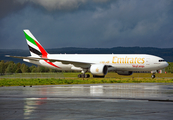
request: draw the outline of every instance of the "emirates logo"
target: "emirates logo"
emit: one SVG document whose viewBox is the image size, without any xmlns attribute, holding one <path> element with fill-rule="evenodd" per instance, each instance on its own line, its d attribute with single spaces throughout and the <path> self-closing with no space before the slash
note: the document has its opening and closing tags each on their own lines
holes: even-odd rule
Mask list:
<svg viewBox="0 0 173 120">
<path fill-rule="evenodd" d="M 97 67 L 96 72 L 99 72 L 99 69 Z"/>
</svg>

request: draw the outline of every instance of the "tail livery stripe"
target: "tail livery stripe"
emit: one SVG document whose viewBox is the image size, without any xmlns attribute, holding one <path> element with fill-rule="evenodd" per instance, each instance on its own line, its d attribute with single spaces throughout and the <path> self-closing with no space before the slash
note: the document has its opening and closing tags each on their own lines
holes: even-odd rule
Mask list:
<svg viewBox="0 0 173 120">
<path fill-rule="evenodd" d="M 38 55 L 42 55 L 43 54 L 39 51 L 35 49 L 28 45 L 30 51 Z"/>
<path fill-rule="evenodd" d="M 49 62 L 46 60 L 44 60 L 44 61 L 52 66 L 56 67 L 57 68 L 61 68 L 57 66 L 51 62 Z"/>
<path fill-rule="evenodd" d="M 48 53 L 47 53 L 43 47 L 36 41 L 35 42 L 42 54 L 42 58 L 47 58 Z"/>
<path fill-rule="evenodd" d="M 43 47 L 36 41 L 35 42 L 40 50 L 42 54 L 42 58 L 47 58 L 48 53 L 47 53 Z M 48 62 L 48 60 L 44 60 L 44 61 L 52 66 L 56 67 L 57 68 L 61 68 L 57 66 L 51 62 Z"/>
<path fill-rule="evenodd" d="M 37 45 L 34 40 L 35 39 L 33 39 L 24 32 L 26 39 L 32 43 L 37 46 Z"/>
<path fill-rule="evenodd" d="M 29 46 L 38 51 L 41 52 L 37 46 L 36 46 L 32 43 L 26 39 L 28 46 Z"/>
</svg>

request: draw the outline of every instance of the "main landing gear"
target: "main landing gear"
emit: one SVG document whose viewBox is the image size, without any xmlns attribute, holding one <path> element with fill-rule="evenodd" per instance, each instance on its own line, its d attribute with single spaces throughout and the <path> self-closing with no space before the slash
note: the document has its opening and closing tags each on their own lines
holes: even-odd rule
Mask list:
<svg viewBox="0 0 173 120">
<path fill-rule="evenodd" d="M 89 78 L 91 76 L 88 74 L 80 74 L 79 73 L 78 78 Z"/>
<path fill-rule="evenodd" d="M 82 79 L 86 78 L 89 78 L 91 76 L 88 74 L 84 74 L 89 70 L 85 69 L 84 69 L 80 72 L 83 74 L 78 74 L 78 78 L 84 78 Z"/>
</svg>

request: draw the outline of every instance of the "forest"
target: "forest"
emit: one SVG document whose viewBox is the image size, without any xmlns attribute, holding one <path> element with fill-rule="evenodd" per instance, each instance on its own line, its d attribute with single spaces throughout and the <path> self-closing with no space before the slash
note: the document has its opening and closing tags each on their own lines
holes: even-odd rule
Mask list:
<svg viewBox="0 0 173 120">
<path fill-rule="evenodd" d="M 15 63 L 12 61 L 6 61 L 6 62 L 3 60 L 1 60 L 0 63 L 0 74 L 11 73 L 35 73 L 50 72 L 62 72 L 54 69 L 53 69 L 41 66 L 34 66 L 36 65 L 29 66 L 23 63 L 22 64 L 20 63 Z M 168 73 L 173 73 L 173 62 L 169 62 L 169 66 L 164 70 Z M 72 72 L 71 70 L 70 72 Z"/>
</svg>

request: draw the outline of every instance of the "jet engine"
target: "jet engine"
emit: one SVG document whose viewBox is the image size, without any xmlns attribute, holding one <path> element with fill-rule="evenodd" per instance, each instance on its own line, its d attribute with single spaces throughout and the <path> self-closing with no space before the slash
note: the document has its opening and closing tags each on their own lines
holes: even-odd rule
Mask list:
<svg viewBox="0 0 173 120">
<path fill-rule="evenodd" d="M 98 64 L 93 64 L 95 65 L 91 65 L 90 70 L 91 74 L 95 75 L 96 76 L 105 76 L 106 75 L 108 71 L 108 67 L 106 65 Z"/>
<path fill-rule="evenodd" d="M 117 74 L 122 75 L 132 75 L 134 73 L 131 71 L 117 71 Z"/>
</svg>

